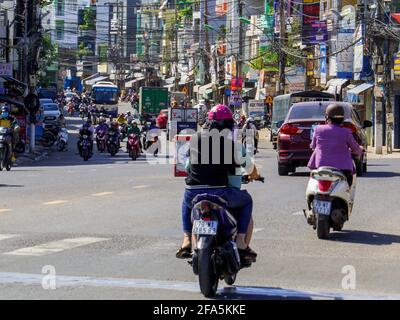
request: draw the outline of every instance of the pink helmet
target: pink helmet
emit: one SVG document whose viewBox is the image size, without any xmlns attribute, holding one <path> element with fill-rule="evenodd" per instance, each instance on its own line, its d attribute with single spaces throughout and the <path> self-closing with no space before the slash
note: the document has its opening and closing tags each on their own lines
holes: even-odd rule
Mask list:
<svg viewBox="0 0 400 320">
<path fill-rule="evenodd" d="M 219 104 L 215 106 L 208 112 L 208 119 L 211 120 L 217 120 L 215 121 L 231 119 L 233 118 L 233 114 L 229 107 L 226 106 L 222 104 Z"/>
</svg>

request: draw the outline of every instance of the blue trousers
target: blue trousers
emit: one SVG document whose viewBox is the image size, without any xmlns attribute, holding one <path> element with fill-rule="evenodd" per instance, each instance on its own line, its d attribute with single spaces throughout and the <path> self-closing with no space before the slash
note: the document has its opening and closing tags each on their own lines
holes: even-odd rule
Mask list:
<svg viewBox="0 0 400 320">
<path fill-rule="evenodd" d="M 206 193 L 220 196 L 228 202 L 229 209 L 239 209 L 240 213 L 237 218 L 238 226 L 238 233 L 246 233 L 251 219 L 253 205 L 253 201 L 250 195 L 247 191 L 231 187 L 225 187 L 227 188 L 209 189 L 198 189 L 194 190 L 186 189 L 183 200 L 182 207 L 182 213 L 183 231 L 186 233 L 191 233 L 192 231 L 191 213 L 192 205 L 192 201 L 198 194 L 202 194 Z"/>
</svg>

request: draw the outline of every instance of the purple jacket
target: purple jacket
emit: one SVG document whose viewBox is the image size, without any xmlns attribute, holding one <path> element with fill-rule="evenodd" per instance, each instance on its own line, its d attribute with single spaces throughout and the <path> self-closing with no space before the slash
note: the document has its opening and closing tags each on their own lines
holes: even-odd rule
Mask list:
<svg viewBox="0 0 400 320">
<path fill-rule="evenodd" d="M 352 134 L 350 129 L 342 127 L 338 125 L 330 124 L 325 125 L 320 125 L 315 128 L 313 139 L 311 147 L 314 151 L 308 164 L 309 169 L 316 169 L 322 166 L 329 166 L 344 170 L 352 170 L 354 173 L 354 167 L 352 157 L 352 152 L 358 156 L 362 156 L 363 150 L 357 143 Z"/>
</svg>

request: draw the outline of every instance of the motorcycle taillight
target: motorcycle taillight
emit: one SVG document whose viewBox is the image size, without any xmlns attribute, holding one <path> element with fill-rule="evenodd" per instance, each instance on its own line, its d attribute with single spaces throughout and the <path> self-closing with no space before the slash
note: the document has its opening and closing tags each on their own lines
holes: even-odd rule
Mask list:
<svg viewBox="0 0 400 320">
<path fill-rule="evenodd" d="M 318 187 L 319 191 L 324 192 L 328 192 L 331 188 L 334 182 L 332 181 L 322 180 L 318 180 Z"/>
</svg>

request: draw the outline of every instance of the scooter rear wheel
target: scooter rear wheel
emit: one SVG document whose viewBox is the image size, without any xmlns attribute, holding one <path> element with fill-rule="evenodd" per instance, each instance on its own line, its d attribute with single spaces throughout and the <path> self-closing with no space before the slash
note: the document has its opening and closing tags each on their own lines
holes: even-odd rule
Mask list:
<svg viewBox="0 0 400 320">
<path fill-rule="evenodd" d="M 219 280 L 217 276 L 214 271 L 213 263 L 212 258 L 212 248 L 198 249 L 198 263 L 199 281 L 200 289 L 202 293 L 205 297 L 212 297 L 216 294 L 218 286 L 218 282 Z"/>
<path fill-rule="evenodd" d="M 323 216 L 319 215 L 316 222 L 317 224 L 317 235 L 319 239 L 324 239 L 328 238 L 330 230 L 330 225 L 329 216 Z"/>
</svg>

